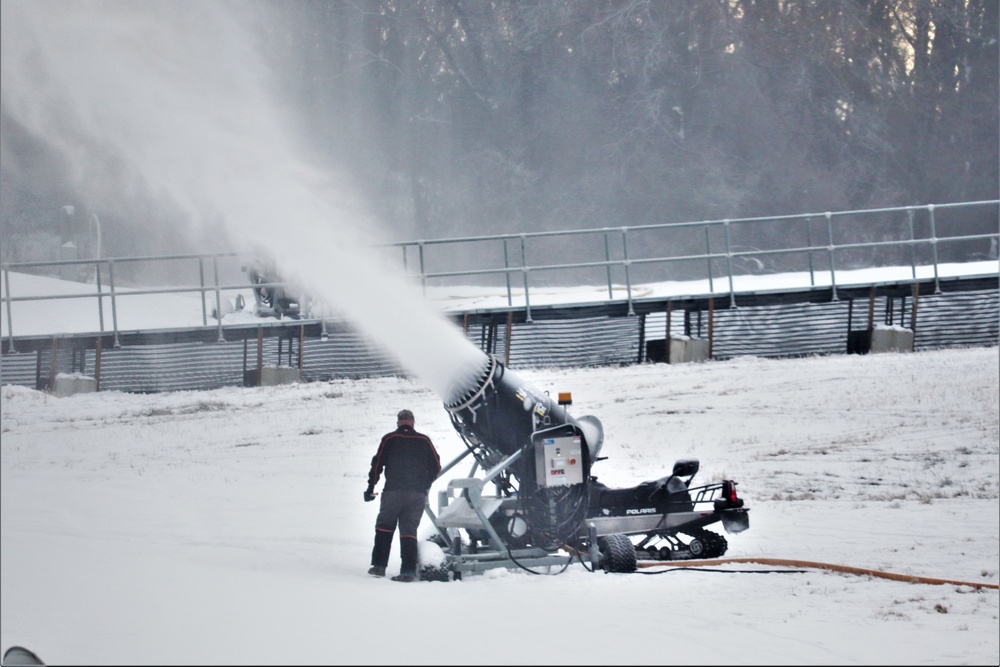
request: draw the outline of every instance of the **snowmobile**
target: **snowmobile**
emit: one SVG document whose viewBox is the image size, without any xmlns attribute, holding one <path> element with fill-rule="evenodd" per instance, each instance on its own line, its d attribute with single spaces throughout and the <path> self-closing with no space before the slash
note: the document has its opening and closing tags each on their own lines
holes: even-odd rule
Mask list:
<svg viewBox="0 0 1000 667">
<path fill-rule="evenodd" d="M 445 406 L 467 450 L 442 469 L 442 477 L 468 455 L 475 459 L 468 477 L 452 479 L 438 495 L 438 512 L 425 508 L 438 533 L 431 539 L 444 551 L 443 561 L 424 568 L 423 579 L 444 580 L 497 567 L 529 569 L 563 567 L 576 560 L 595 570 L 626 573 L 636 570 L 638 558 L 665 560 L 720 557 L 729 548 L 725 536 L 706 528 L 719 522 L 728 534 L 749 529 L 748 509 L 736 491 L 737 483 L 731 479 L 692 487 L 700 463 L 696 458 L 676 461 L 670 474 L 626 488 L 610 488 L 591 474 L 593 464 L 606 458 L 598 456 L 604 440 L 603 425 L 595 416 L 571 417 L 565 407 L 573 402 L 570 394 L 559 394 L 559 403 L 522 380 L 495 357 L 489 356 L 473 381 Z M 488 484 L 496 487 L 493 494 L 484 493 Z"/>
<path fill-rule="evenodd" d="M 596 526 L 598 535 L 623 534 L 640 538 L 635 544 L 637 557 L 656 560 L 675 560 L 689 558 L 716 558 L 724 555 L 728 547 L 726 537 L 705 527 L 720 522 L 726 533 L 739 533 L 749 528 L 748 510 L 736 491 L 737 482 L 730 480 L 692 487 L 691 482 L 700 467 L 699 459 L 683 459 L 676 461 L 670 475 L 627 488 L 609 488 L 593 477 L 590 489 L 590 503 L 587 520 Z"/>
</svg>

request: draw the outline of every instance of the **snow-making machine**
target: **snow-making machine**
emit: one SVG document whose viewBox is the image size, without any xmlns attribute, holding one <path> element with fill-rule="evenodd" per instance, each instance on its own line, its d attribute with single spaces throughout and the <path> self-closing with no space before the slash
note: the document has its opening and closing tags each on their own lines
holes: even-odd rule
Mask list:
<svg viewBox="0 0 1000 667">
<path fill-rule="evenodd" d="M 604 437 L 601 421 L 593 416 L 572 417 L 567 410 L 572 396 L 560 393 L 558 401 L 533 387 L 495 357 L 489 356 L 477 376 L 445 403 L 454 427 L 465 444 L 465 451 L 442 468 L 440 479 L 470 455 L 474 459 L 468 477 L 452 478 L 438 494 L 436 512 L 428 504 L 426 512 L 437 531 L 430 540 L 442 547 L 443 561 L 422 565 L 422 579 L 445 580 L 500 567 L 542 573 L 560 571 L 576 560 L 592 571 L 633 572 L 639 559 L 672 560 L 721 557 L 729 547 L 725 536 L 706 528 L 719 522 L 727 533 L 737 533 L 749 528 L 748 512 L 731 479 L 694 487 L 691 483 L 699 468 L 698 459 L 677 460 L 670 474 L 626 488 L 609 488 L 592 474 L 593 464 L 606 458 L 599 456 Z"/>
<path fill-rule="evenodd" d="M 251 284 L 255 301 L 253 312 L 258 317 L 274 317 L 280 320 L 283 316 L 298 320 L 302 314 L 300 306 L 301 297 L 296 296 L 302 292 L 301 288 L 297 286 L 290 286 L 281 280 L 272 262 L 255 256 L 251 261 L 242 265 L 242 270 L 247 273 Z"/>
</svg>

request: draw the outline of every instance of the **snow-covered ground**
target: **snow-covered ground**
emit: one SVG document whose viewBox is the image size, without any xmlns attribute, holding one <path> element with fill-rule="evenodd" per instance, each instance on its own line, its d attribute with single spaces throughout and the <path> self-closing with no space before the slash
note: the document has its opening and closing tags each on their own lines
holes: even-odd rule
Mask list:
<svg viewBox="0 0 1000 667">
<path fill-rule="evenodd" d="M 577 564 L 556 577 L 498 570 L 457 582 L 404 585 L 367 576 L 377 504 L 361 501 L 369 459 L 400 408 L 409 407 L 447 460 L 462 450 L 441 402 L 450 381 L 482 356 L 440 312 L 507 305 L 504 291 L 420 291 L 357 248 L 386 239 L 354 199 L 354 188 L 302 158 L 286 121 L 287 102 L 267 95 L 268 66 L 256 51 L 252 8 L 214 3 L 124 5 L 3 1 L 3 102 L 26 131 L 44 138 L 69 171 L 99 178 L 92 167 L 106 161 L 179 210 L 177 234 L 220 220 L 231 237 L 268 249 L 291 280 L 310 286 L 413 372 L 413 377 L 146 395 L 106 392 L 59 397 L 21 387 L 0 387 L 0 648 L 24 644 L 51 664 L 1000 664 L 1000 594 L 997 589 L 911 583 L 826 571 L 750 573 L 644 567 L 637 575 L 589 573 Z M 1000 567 L 998 347 L 946 351 L 776 360 L 744 358 L 693 365 L 656 365 L 522 373 L 540 389 L 574 392 L 573 413 L 601 418 L 607 438 L 594 474 L 613 486 L 663 476 L 678 457 L 699 457 L 701 482 L 734 477 L 751 510 L 751 528 L 730 538 L 729 556 L 791 558 L 996 586 Z M 2 314 L 3 337 L 99 331 L 96 298 L 12 303 Z M 154 301 L 124 291 L 115 308 L 120 331 L 202 326 L 199 295 L 161 295 Z M 531 293 L 531 304 L 604 301 L 606 286 Z M 707 293 L 708 285 L 670 284 L 637 288 L 632 297 Z M 788 277 L 749 276 L 735 289 L 788 288 Z M 19 273 L 3 289 L 16 298 L 36 293 Z M 838 286 L 879 279 L 838 271 Z M 95 285 L 47 285 L 38 294 L 61 288 L 94 292 Z M 997 274 L 996 260 L 959 273 Z M 116 199 L 122 184 L 112 177 L 102 195 Z M 111 331 L 110 299 L 104 298 L 104 331 Z M 721 570 L 782 569 L 739 564 Z"/>
<path fill-rule="evenodd" d="M 455 660 L 493 664 L 733 663 L 738 664 L 997 664 L 1000 660 L 1000 593 L 994 588 L 912 583 L 808 567 L 806 572 L 741 562 L 703 569 L 644 568 L 632 575 L 589 573 L 578 563 L 555 577 L 499 569 L 456 582 L 404 586 L 366 576 L 377 504 L 361 501 L 370 456 L 399 409 L 408 406 L 447 462 L 463 451 L 440 399 L 444 378 L 420 378 L 392 378 L 151 395 L 105 392 L 61 398 L 22 387 L 3 386 L 0 461 L 0 648 L 25 644 L 51 664 L 334 663 L 434 664 Z M 627 486 L 667 474 L 676 458 L 700 458 L 699 482 L 733 478 L 751 510 L 751 529 L 729 537 L 728 558 L 783 558 L 996 586 L 1000 580 L 1000 357 L 993 347 L 928 352 L 774 360 L 744 358 L 706 363 L 563 370 L 520 370 L 540 390 L 574 392 L 573 415 L 593 414 L 603 421 L 607 440 L 594 473 L 610 486 Z M 123 295 L 118 301 L 119 328 L 144 330 L 201 325 L 202 303 L 196 294 Z M 14 302 L 15 335 L 96 331 L 96 299 Z M 482 288 L 431 289 L 421 307 L 428 313 L 506 305 L 506 293 Z M 14 295 L 75 294 L 95 287 L 18 273 L 10 275 Z M 602 301 L 606 287 L 582 287 L 532 292 L 532 304 Z M 761 290 L 807 286 L 808 275 L 747 276 L 737 288 Z M 708 293 L 708 282 L 638 285 L 632 297 Z M 416 342 L 432 358 L 470 353 L 427 335 Z M 853 283 L 906 279 L 906 268 L 850 274 Z M 944 275 L 995 274 L 997 262 L 942 267 Z M 255 320 L 249 310 L 226 315 L 225 323 Z M 392 350 L 402 359 L 413 353 L 400 345 Z M 434 488 L 465 472 L 463 464 Z M 376 304 L 358 314 L 375 319 Z M 396 544 L 389 574 L 399 568 Z"/>
<path fill-rule="evenodd" d="M 909 583 L 826 571 L 750 573 L 642 568 L 636 575 L 591 573 L 576 564 L 557 577 L 495 570 L 457 582 L 403 585 L 366 576 L 377 504 L 362 502 L 366 471 L 379 437 L 394 426 L 395 411 L 408 406 L 447 461 L 463 447 L 436 395 L 416 380 L 381 379 L 148 395 L 106 392 L 61 398 L 22 387 L 2 387 L 0 645 L 26 645 L 51 664 L 438 664 L 456 661 L 473 664 L 997 664 L 1000 660 L 1000 593 L 995 589 Z M 594 474 L 614 487 L 662 476 L 677 458 L 698 457 L 703 481 L 734 477 L 751 511 L 751 528 L 730 538 L 728 557 L 790 558 L 995 585 L 1000 581 L 1000 512 L 998 488 L 998 348 L 994 347 L 913 353 L 772 360 L 745 358 L 707 363 L 520 372 L 539 389 L 573 392 L 573 415 L 594 414 L 603 421 L 607 438 Z M 785 569 L 736 563 L 715 570 Z M 389 574 L 398 568 L 398 545 L 394 545 Z"/>
</svg>

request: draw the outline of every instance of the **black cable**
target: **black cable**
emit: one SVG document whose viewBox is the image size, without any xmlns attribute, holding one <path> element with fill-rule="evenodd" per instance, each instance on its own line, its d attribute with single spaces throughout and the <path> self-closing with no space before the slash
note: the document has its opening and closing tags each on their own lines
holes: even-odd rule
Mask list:
<svg viewBox="0 0 1000 667">
<path fill-rule="evenodd" d="M 556 576 L 565 572 L 568 567 L 572 562 L 574 556 L 570 555 L 567 560 L 560 571 L 554 573 L 546 572 L 540 572 L 533 570 L 519 562 L 513 555 L 508 544 L 507 549 L 508 556 L 512 562 L 520 568 L 531 574 L 537 575 Z"/>
<path fill-rule="evenodd" d="M 508 557 L 517 567 L 531 574 L 536 575 L 556 576 L 566 571 L 573 559 L 571 554 L 562 568 L 562 569 L 555 573 L 547 572 L 539 572 L 531 569 L 520 562 L 517 559 L 513 554 L 510 547 L 509 542 L 505 544 Z M 519 494 L 517 498 L 517 502 L 515 506 L 515 515 L 521 507 L 522 496 Z M 527 512 L 523 515 L 527 518 Z"/>
<path fill-rule="evenodd" d="M 519 562 L 512 552 L 508 541 L 505 545 L 508 557 L 517 567 L 531 574 L 536 575 L 556 576 L 566 571 L 573 560 L 573 555 L 569 556 L 566 562 L 560 570 L 554 573 L 548 572 L 541 572 L 533 570 Z M 527 518 L 529 513 L 521 512 L 522 508 L 522 502 L 525 498 L 518 492 L 514 510 L 514 516 L 520 514 Z"/>
<path fill-rule="evenodd" d="M 592 573 L 596 571 L 596 567 L 588 567 L 587 562 L 583 558 L 583 552 L 577 550 L 576 555 L 581 564 L 585 569 L 587 571 Z"/>
</svg>

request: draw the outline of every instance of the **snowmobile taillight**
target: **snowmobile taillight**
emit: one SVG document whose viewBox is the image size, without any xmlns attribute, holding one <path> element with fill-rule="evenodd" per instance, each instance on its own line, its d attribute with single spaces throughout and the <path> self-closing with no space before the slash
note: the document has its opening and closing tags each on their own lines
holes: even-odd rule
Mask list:
<svg viewBox="0 0 1000 667">
<path fill-rule="evenodd" d="M 736 486 L 735 482 L 728 480 L 722 482 L 722 496 L 732 505 L 736 505 L 738 500 L 739 500 L 736 491 Z"/>
<path fill-rule="evenodd" d="M 714 500 L 715 509 L 720 512 L 743 507 L 744 501 L 737 496 L 736 489 L 736 481 L 726 480 L 721 482 L 721 495 Z"/>
</svg>

